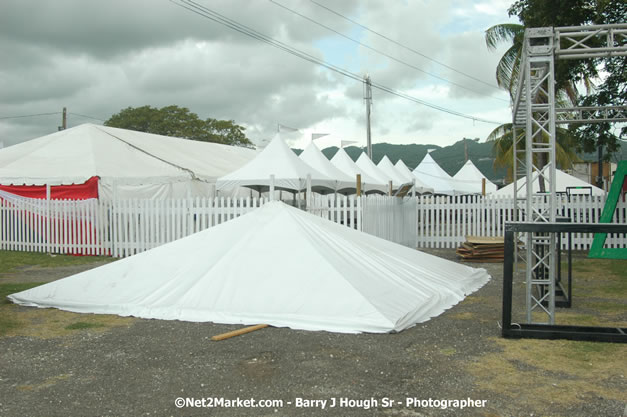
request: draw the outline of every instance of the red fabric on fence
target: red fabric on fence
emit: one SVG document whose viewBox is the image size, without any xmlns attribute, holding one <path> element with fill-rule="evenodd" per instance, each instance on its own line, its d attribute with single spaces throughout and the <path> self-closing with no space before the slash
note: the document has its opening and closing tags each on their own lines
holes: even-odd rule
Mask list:
<svg viewBox="0 0 627 417">
<path fill-rule="evenodd" d="M 57 200 L 67 199 L 72 200 L 83 200 L 93 198 L 98 198 L 98 177 L 94 176 L 84 183 L 80 184 L 65 185 L 51 186 L 51 200 Z M 0 185 L 0 190 L 24 197 L 39 199 L 46 199 L 46 186 L 12 185 Z"/>
</svg>

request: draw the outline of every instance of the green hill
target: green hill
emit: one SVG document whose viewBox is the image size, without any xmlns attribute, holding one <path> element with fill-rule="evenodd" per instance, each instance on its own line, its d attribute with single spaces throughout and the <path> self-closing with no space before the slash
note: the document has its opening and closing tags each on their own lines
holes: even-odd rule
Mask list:
<svg viewBox="0 0 627 417">
<path fill-rule="evenodd" d="M 439 165 L 452 176 L 465 164 L 464 141 L 459 141 L 453 145 L 445 147 L 434 145 L 409 144 L 405 145 L 384 143 L 373 144 L 373 161 L 378 164 L 385 154 L 395 164 L 400 158 L 412 170 L 420 163 L 429 150 L 433 150 L 430 154 Z M 493 166 L 494 157 L 491 143 L 478 143 L 467 139 L 468 145 L 468 156 L 490 181 L 502 181 L 505 175 L 505 170 L 494 171 Z M 361 147 L 349 146 L 343 149 L 355 161 L 363 151 Z M 329 147 L 322 150 L 322 153 L 330 159 L 334 156 L 338 149 L 337 147 Z M 303 150 L 295 149 L 296 154 L 300 154 Z"/>
<path fill-rule="evenodd" d="M 468 157 L 481 172 L 491 181 L 498 184 L 503 184 L 506 173 L 505 169 L 494 169 L 494 155 L 492 143 L 480 143 L 469 139 L 465 139 L 448 146 L 410 144 L 406 145 L 383 143 L 373 144 L 373 162 L 378 163 L 386 154 L 394 165 L 400 158 L 412 170 L 420 163 L 429 150 L 433 149 L 431 156 L 449 175 L 453 175 L 465 164 L 465 149 L 464 142 L 466 142 L 468 151 Z M 353 160 L 357 159 L 364 149 L 354 146 L 343 148 Z M 612 162 L 627 158 L 627 143 L 622 144 L 621 151 L 612 156 Z M 323 154 L 330 159 L 334 156 L 338 149 L 337 147 L 329 147 L 322 150 Z M 585 154 L 585 160 L 595 161 L 596 154 Z M 296 154 L 300 154 L 303 150 L 295 149 Z"/>
</svg>

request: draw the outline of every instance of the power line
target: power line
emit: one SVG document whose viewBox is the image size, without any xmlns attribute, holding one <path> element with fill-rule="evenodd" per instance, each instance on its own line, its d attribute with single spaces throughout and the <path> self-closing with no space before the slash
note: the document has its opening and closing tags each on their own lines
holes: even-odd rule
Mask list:
<svg viewBox="0 0 627 417">
<path fill-rule="evenodd" d="M 217 12 L 199 4 L 192 0 L 169 0 L 174 4 L 215 22 L 284 51 L 302 59 L 321 66 L 359 82 L 363 82 L 362 77 L 345 69 L 336 66 L 302 51 L 267 36 L 249 27 L 222 15 Z M 372 86 L 388 93 L 428 107 L 454 115 L 476 121 L 492 124 L 500 125 L 501 123 L 468 115 L 424 101 L 419 99 L 378 83 L 372 82 Z"/>
<path fill-rule="evenodd" d="M 467 77 L 497 90 L 502 91 L 499 87 L 475 77 L 464 72 L 456 69 L 448 65 L 426 55 L 416 50 L 401 43 L 382 34 L 348 17 L 314 0 L 310 0 L 311 2 L 324 9 L 374 34 L 407 50 L 446 68 L 459 74 Z"/>
<path fill-rule="evenodd" d="M 95 117 L 81 114 L 70 112 L 68 112 L 68 114 L 85 118 L 96 120 L 104 122 L 105 120 Z"/>
<path fill-rule="evenodd" d="M 0 120 L 13 119 L 22 118 L 35 117 L 53 115 L 57 115 L 62 113 L 60 112 L 51 112 L 49 113 L 44 113 L 32 114 L 24 115 L 12 116 L 8 116 L 0 117 Z"/>
<path fill-rule="evenodd" d="M 13 116 L 6 116 L 0 117 L 0 120 L 23 118 L 35 117 L 53 115 L 58 115 L 63 113 L 61 112 L 50 112 L 48 113 L 44 113 L 32 114 Z M 105 122 L 105 120 L 95 117 L 76 113 L 70 112 L 67 113 L 69 114 L 81 117 L 92 119 Z"/>
<path fill-rule="evenodd" d="M 344 34 L 324 24 L 317 21 L 273 0 L 268 0 L 272 3 L 300 17 L 309 21 L 361 46 L 386 57 L 396 62 L 432 77 L 451 84 L 463 89 L 473 92 L 477 94 L 481 94 L 479 91 L 472 89 L 460 84 L 424 70 L 409 63 L 359 41 Z M 497 97 L 491 97 L 494 99 L 506 102 L 510 100 L 505 100 Z M 492 87 L 494 86 L 487 84 Z"/>
</svg>

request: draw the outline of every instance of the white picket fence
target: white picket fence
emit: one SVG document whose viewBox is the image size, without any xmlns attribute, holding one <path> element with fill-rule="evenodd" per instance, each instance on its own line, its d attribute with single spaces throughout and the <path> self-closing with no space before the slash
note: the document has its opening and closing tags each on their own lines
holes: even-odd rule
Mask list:
<svg viewBox="0 0 627 417">
<path fill-rule="evenodd" d="M 417 197 L 418 225 L 416 246 L 420 248 L 455 248 L 465 241 L 467 235 L 496 237 L 504 235 L 504 223 L 514 221 L 514 199 L 503 196 L 423 196 Z M 561 195 L 557 197 L 558 216 L 563 216 L 575 223 L 597 223 L 605 204 L 605 197 L 576 195 L 568 197 Z M 573 250 L 588 250 L 593 240 L 593 234 L 575 233 L 571 237 Z M 627 221 L 627 203 L 620 201 L 615 212 L 613 222 L 623 224 Z M 627 247 L 627 236 L 609 235 L 606 241 L 606 247 Z M 537 196 L 534 200 L 534 206 L 542 209 L 549 206 L 548 198 Z M 565 236 L 562 240 L 562 249 L 567 249 L 568 241 Z"/>
<path fill-rule="evenodd" d="M 0 198 L 0 250 L 8 250 L 126 257 L 181 238 L 240 216 L 263 205 L 264 199 L 250 198 L 233 199 L 227 198 L 205 199 L 96 201 L 35 200 L 18 197 L 9 198 L 4 193 Z M 455 248 L 464 241 L 467 235 L 502 236 L 504 223 L 513 220 L 513 199 L 500 197 L 462 196 L 453 197 L 427 196 L 399 198 L 379 196 L 357 197 L 313 196 L 306 209 L 312 214 L 410 247 Z M 605 198 L 572 196 L 569 201 L 564 197 L 559 199 L 559 214 L 570 218 L 577 223 L 597 221 L 605 202 Z M 591 235 L 573 234 L 573 249 L 588 249 L 592 239 Z M 610 236 L 606 242 L 609 247 L 627 247 L 627 236 Z M 613 221 L 625 224 L 627 204 L 620 202 Z M 563 239 L 561 245 L 565 248 L 567 240 Z"/>
</svg>

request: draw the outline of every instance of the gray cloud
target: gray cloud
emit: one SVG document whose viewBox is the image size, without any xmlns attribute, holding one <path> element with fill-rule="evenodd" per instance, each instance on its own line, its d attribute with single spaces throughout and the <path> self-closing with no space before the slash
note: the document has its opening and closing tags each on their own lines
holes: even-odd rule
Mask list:
<svg viewBox="0 0 627 417">
<path fill-rule="evenodd" d="M 76 0 L 45 2 L 33 0 L 4 0 L 0 17 L 0 117 L 61 111 L 65 105 L 69 111 L 104 119 L 129 106 L 162 106 L 174 104 L 187 107 L 201 116 L 233 120 L 248 127 L 247 133 L 253 138 L 271 135 L 279 122 L 304 129 L 332 120 L 355 126 L 360 135 L 364 125 L 363 85 L 229 29 L 181 8 L 168 1 L 144 0 L 111 0 L 103 2 Z M 427 76 L 360 47 L 267 1 L 229 0 L 201 0 L 201 4 L 308 53 L 359 74 L 370 73 L 374 81 L 399 90 L 413 89 L 434 81 Z M 321 0 L 324 4 L 429 55 L 473 71 L 492 71 L 497 54 L 475 54 L 481 33 L 440 35 L 441 27 L 450 24 L 452 1 L 425 4 L 421 2 L 382 2 L 364 3 L 356 0 L 337 2 Z M 295 0 L 276 0 L 285 5 L 428 71 L 441 71 L 430 62 L 362 30 L 312 3 Z M 375 90 L 375 112 L 388 115 L 377 120 L 378 135 L 402 133 L 416 129 L 416 105 Z M 6 145 L 55 131 L 60 123 L 60 115 L 0 120 L 0 139 Z M 450 96 L 476 98 L 491 94 L 486 90 L 475 96 L 450 88 Z M 69 114 L 69 126 L 92 120 Z M 449 45 L 455 41 L 465 50 L 457 52 Z"/>
</svg>

